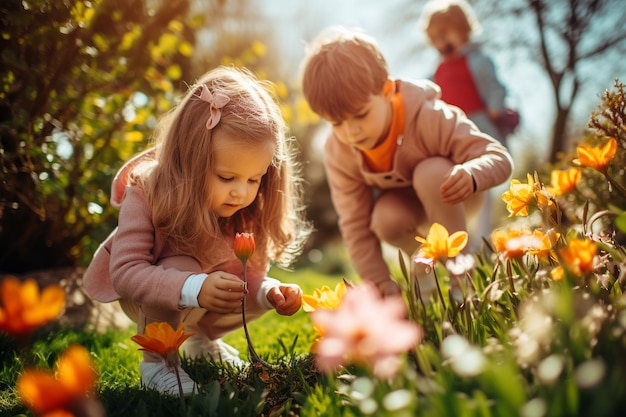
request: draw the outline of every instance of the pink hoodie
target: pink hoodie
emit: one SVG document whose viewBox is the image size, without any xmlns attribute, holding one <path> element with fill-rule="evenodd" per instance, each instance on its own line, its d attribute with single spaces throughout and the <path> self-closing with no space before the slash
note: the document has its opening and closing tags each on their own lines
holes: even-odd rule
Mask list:
<svg viewBox="0 0 626 417">
<path fill-rule="evenodd" d="M 180 270 L 172 267 L 166 268 L 158 264 L 166 258 L 181 255 L 172 249 L 163 235 L 155 230 L 152 220 L 151 212 L 142 189 L 135 185 L 127 185 L 128 177 L 132 169 L 140 160 L 154 157 L 154 148 L 138 155 L 126 163 L 116 175 L 112 184 L 111 197 L 111 204 L 120 209 L 118 226 L 99 247 L 83 277 L 83 284 L 87 293 L 99 302 L 111 302 L 121 298 L 141 304 L 146 304 L 166 310 L 178 310 L 181 290 L 186 280 L 193 273 L 210 273 L 218 270 L 242 276 L 243 270 L 240 260 L 235 256 L 233 249 L 234 236 L 229 236 L 220 241 L 215 242 L 213 251 L 202 261 L 186 257 L 186 265 L 196 265 L 192 270 Z M 269 268 L 269 260 L 253 255 L 248 262 L 248 311 L 266 311 L 272 307 L 266 298 L 268 288 L 277 285 L 278 281 L 265 276 Z M 241 326 L 241 315 L 237 314 L 229 322 L 228 329 Z"/>
</svg>

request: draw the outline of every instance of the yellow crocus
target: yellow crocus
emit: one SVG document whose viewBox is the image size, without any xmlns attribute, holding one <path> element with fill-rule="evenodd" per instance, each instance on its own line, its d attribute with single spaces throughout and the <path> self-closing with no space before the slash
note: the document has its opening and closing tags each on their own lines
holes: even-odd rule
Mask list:
<svg viewBox="0 0 626 417">
<path fill-rule="evenodd" d="M 423 244 L 419 250 L 421 257 L 437 260 L 444 262 L 449 258 L 457 256 L 464 249 L 468 242 L 468 234 L 464 231 L 458 231 L 450 235 L 447 229 L 442 225 L 435 222 L 431 226 L 426 239 L 416 235 L 415 239 Z"/>
<path fill-rule="evenodd" d="M 324 286 L 320 289 L 315 289 L 313 295 L 302 294 L 302 307 L 305 312 L 311 312 L 320 309 L 334 310 L 338 308 L 340 302 L 346 291 L 346 286 L 343 280 L 336 285 L 334 290 L 327 286 Z"/>
</svg>

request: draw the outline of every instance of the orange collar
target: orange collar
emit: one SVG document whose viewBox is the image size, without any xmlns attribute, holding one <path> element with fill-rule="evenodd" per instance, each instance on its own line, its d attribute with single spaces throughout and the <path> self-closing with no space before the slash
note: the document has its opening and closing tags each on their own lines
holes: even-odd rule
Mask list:
<svg viewBox="0 0 626 417">
<path fill-rule="evenodd" d="M 396 150 L 399 136 L 403 134 L 404 130 L 404 108 L 402 95 L 398 92 L 391 98 L 392 110 L 392 118 L 389 133 L 382 143 L 372 149 L 362 151 L 368 165 L 373 172 L 387 172 L 391 170 L 393 162 L 393 158 Z"/>
</svg>

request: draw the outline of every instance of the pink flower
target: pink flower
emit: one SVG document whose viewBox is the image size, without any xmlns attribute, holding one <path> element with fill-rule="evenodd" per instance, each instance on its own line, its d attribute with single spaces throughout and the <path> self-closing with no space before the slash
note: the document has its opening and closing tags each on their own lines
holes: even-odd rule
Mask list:
<svg viewBox="0 0 626 417">
<path fill-rule="evenodd" d="M 317 346 L 316 358 L 318 369 L 324 372 L 335 372 L 339 366 L 347 364 L 359 364 L 369 366 L 377 377 L 388 378 L 396 374 L 401 363 L 400 356 L 419 343 L 422 337 L 422 328 L 406 319 L 406 307 L 401 297 L 382 298 L 376 288 L 368 283 L 348 289 L 336 311 L 321 309 L 310 313 L 314 325 L 324 330 L 324 334 Z"/>
</svg>

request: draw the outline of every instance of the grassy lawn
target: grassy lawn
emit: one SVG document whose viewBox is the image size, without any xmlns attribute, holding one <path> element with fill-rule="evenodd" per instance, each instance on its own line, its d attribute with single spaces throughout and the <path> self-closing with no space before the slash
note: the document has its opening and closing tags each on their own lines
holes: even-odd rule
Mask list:
<svg viewBox="0 0 626 417">
<path fill-rule="evenodd" d="M 266 384 L 253 370 L 231 370 L 214 363 L 185 361 L 184 365 L 192 377 L 202 384 L 201 394 L 189 401 L 183 410 L 179 401 L 162 397 L 156 394 L 141 389 L 138 366 L 141 356 L 138 346 L 129 339 L 136 333 L 134 326 L 124 331 L 110 331 L 105 334 L 50 326 L 40 329 L 26 348 L 19 349 L 15 343 L 4 334 L 0 334 L 0 416 L 31 415 L 20 403 L 15 393 L 15 384 L 18 374 L 26 367 L 40 367 L 51 369 L 58 356 L 71 344 L 77 343 L 84 346 L 92 353 L 99 372 L 98 395 L 105 407 L 108 417 L 119 416 L 238 415 L 255 415 L 276 407 L 292 407 L 291 402 L 296 398 L 303 402 L 305 396 L 296 394 L 315 382 L 318 377 L 312 370 L 309 353 L 315 334 L 307 314 L 302 310 L 290 317 L 283 317 L 272 311 L 249 325 L 252 340 L 259 355 L 270 363 L 281 363 L 280 371 L 270 375 L 270 382 L 275 379 L 273 392 L 268 395 L 263 389 Z M 341 277 L 325 275 L 307 269 L 295 271 L 272 270 L 272 276 L 287 282 L 297 282 L 305 293 L 312 293 L 314 289 L 326 285 L 334 287 Z M 226 336 L 224 340 L 239 350 L 242 358 L 248 358 L 245 336 L 242 329 Z M 219 401 L 214 398 L 216 386 L 211 381 L 219 381 L 223 388 Z M 218 409 L 211 410 L 217 403 Z"/>
</svg>

